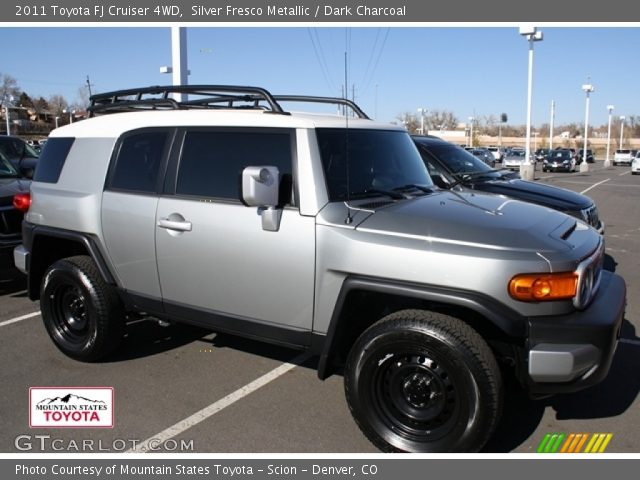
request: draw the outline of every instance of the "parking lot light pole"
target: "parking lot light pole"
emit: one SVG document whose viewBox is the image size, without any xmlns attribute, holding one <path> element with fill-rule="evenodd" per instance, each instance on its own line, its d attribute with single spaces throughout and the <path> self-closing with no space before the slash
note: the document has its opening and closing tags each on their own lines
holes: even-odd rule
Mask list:
<svg viewBox="0 0 640 480">
<path fill-rule="evenodd" d="M 427 110 L 423 108 L 418 108 L 417 110 L 420 114 L 421 120 L 421 124 L 420 131 L 421 135 L 425 135 L 425 114 Z"/>
<path fill-rule="evenodd" d="M 10 134 L 10 127 L 9 110 L 8 105 L 5 105 L 5 110 L 6 128 L 6 135 L 9 136 Z"/>
<path fill-rule="evenodd" d="M 619 149 L 622 149 L 623 147 L 623 138 L 624 122 L 626 117 L 624 116 L 620 116 L 621 127 L 620 134 L 620 138 Z"/>
<path fill-rule="evenodd" d="M 519 30 L 520 35 L 524 36 L 529 41 L 528 70 L 528 82 L 527 105 L 527 119 L 526 136 L 525 159 L 524 163 L 520 166 L 520 175 L 525 180 L 534 180 L 535 165 L 531 161 L 531 128 L 532 106 L 533 70 L 533 46 L 535 41 L 542 41 L 543 35 L 541 31 L 538 31 L 536 27 L 530 26 L 521 26 Z"/>
<path fill-rule="evenodd" d="M 469 117 L 468 117 L 470 124 L 470 131 L 469 146 L 472 147 L 473 147 L 473 125 L 475 118 L 471 116 Z"/>
<path fill-rule="evenodd" d="M 589 124 L 589 109 L 590 95 L 594 90 L 593 85 L 589 84 L 585 84 L 581 86 L 586 95 L 585 119 L 584 134 L 584 139 L 583 152 L 582 159 L 580 167 L 580 172 L 589 172 L 589 167 L 587 161 L 588 132 Z"/>
<path fill-rule="evenodd" d="M 55 120 L 55 128 L 58 128 L 59 126 L 59 118 L 61 117 L 57 116 L 56 116 L 54 120 Z"/>
<path fill-rule="evenodd" d="M 553 99 L 551 102 L 550 129 L 549 134 L 549 150 L 553 150 L 553 133 L 554 129 L 555 107 L 555 102 Z"/>
<path fill-rule="evenodd" d="M 607 105 L 608 115 L 608 130 L 607 141 L 606 158 L 604 164 L 604 168 L 608 168 L 611 166 L 610 153 L 611 134 L 612 112 L 615 107 L 612 105 Z"/>
</svg>

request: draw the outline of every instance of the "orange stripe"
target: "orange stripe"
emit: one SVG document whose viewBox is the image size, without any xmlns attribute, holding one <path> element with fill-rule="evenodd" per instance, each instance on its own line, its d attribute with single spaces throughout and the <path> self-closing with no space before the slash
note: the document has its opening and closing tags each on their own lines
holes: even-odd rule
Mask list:
<svg viewBox="0 0 640 480">
<path fill-rule="evenodd" d="M 581 439 L 576 448 L 575 453 L 580 453 L 581 450 L 587 440 L 589 436 L 588 432 L 583 434 L 581 434 Z"/>
<path fill-rule="evenodd" d="M 567 439 L 564 443 L 560 451 L 560 453 L 567 453 L 568 448 L 570 444 L 574 439 L 575 437 L 575 433 L 574 435 L 573 433 L 569 435 Z"/>
<path fill-rule="evenodd" d="M 582 434 L 574 434 L 574 439 L 568 451 L 568 453 L 574 453 L 577 445 L 582 437 Z"/>
</svg>

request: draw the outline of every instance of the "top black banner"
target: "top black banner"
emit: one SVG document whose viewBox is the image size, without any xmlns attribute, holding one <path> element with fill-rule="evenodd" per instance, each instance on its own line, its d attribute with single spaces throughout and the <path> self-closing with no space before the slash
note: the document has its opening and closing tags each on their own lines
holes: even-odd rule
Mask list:
<svg viewBox="0 0 640 480">
<path fill-rule="evenodd" d="M 0 23 L 232 23 L 392 23 L 503 23 L 625 23 L 640 22 L 640 4 L 626 0 L 611 0 L 604 2 L 587 4 L 575 1 L 539 0 L 535 2 L 515 2 L 511 0 L 488 0 L 478 1 L 462 0 L 447 2 L 428 0 L 320 0 L 214 0 L 112 0 L 105 2 L 94 0 L 18 0 L 0 4 Z"/>
</svg>

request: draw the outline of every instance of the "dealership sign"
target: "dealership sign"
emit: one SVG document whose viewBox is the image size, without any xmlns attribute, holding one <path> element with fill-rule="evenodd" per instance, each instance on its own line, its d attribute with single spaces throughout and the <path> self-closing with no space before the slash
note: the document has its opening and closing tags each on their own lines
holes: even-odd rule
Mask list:
<svg viewBox="0 0 640 480">
<path fill-rule="evenodd" d="M 114 424 L 114 391 L 112 387 L 30 387 L 29 392 L 29 424 L 31 428 L 112 428 Z"/>
</svg>

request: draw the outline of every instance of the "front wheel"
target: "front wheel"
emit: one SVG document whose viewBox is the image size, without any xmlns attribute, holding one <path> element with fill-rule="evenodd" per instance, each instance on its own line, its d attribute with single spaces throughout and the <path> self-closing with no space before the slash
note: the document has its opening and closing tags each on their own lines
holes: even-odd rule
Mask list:
<svg viewBox="0 0 640 480">
<path fill-rule="evenodd" d="M 113 286 L 109 285 L 103 280 L 91 258 L 87 256 L 76 256 L 57 261 L 48 269 L 43 278 L 41 286 L 40 301 L 43 321 L 47 331 L 56 346 L 69 357 L 83 361 L 95 361 L 103 358 L 120 346 L 124 333 L 124 313 L 122 304 Z"/>
<path fill-rule="evenodd" d="M 345 394 L 356 423 L 373 444 L 385 452 L 472 452 L 480 450 L 492 433 L 498 421 L 502 403 L 502 386 L 499 368 L 490 348 L 477 332 L 460 320 L 443 314 L 418 310 L 406 310 L 391 314 L 373 325 L 362 334 L 351 349 L 345 368 Z"/>
</svg>

